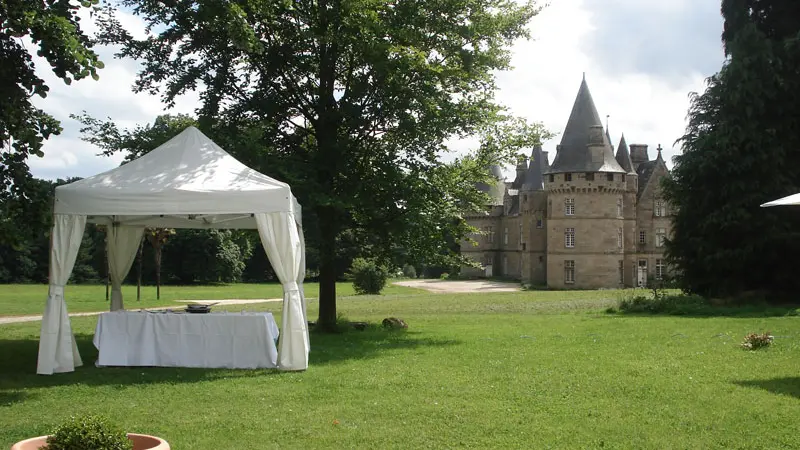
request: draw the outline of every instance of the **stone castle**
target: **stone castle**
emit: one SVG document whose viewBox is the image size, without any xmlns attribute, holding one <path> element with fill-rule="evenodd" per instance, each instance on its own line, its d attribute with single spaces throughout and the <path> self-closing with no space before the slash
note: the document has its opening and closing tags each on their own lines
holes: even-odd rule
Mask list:
<svg viewBox="0 0 800 450">
<path fill-rule="evenodd" d="M 506 182 L 499 167 L 490 168 L 497 182 L 493 185 L 478 185 L 492 200 L 485 210 L 467 215 L 467 222 L 482 231 L 471 237 L 478 245 L 465 240 L 461 245 L 461 253 L 479 263 L 481 268 L 463 267 L 461 274 L 467 276 L 497 276 L 521 280 L 525 284 L 560 288 L 589 289 L 646 286 L 649 280 L 661 278 L 665 274 L 664 243 L 671 226 L 669 206 L 662 198 L 659 181 L 669 173 L 659 146 L 655 160 L 649 160 L 648 145 L 634 144 L 628 146 L 623 135 L 615 154 L 607 131 L 603 126 L 584 77 L 552 165 L 541 147 L 534 148 L 530 159 L 518 162 L 514 182 Z"/>
</svg>

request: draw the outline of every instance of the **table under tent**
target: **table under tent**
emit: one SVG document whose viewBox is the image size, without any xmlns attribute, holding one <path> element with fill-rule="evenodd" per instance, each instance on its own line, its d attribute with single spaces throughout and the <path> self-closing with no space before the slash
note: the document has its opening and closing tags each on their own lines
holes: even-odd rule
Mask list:
<svg viewBox="0 0 800 450">
<path fill-rule="evenodd" d="M 238 161 L 194 127 L 189 127 L 174 138 L 143 156 L 109 171 L 56 188 L 51 243 L 49 292 L 42 322 L 37 369 L 38 374 L 70 372 L 82 364 L 70 323 L 65 300 L 65 287 L 73 268 L 87 223 L 103 224 L 107 230 L 107 249 L 112 290 L 110 310 L 117 311 L 124 309 L 121 285 L 132 265 L 145 227 L 191 228 L 257 229 L 268 258 L 283 288 L 282 327 L 278 344 L 277 368 L 281 370 L 305 370 L 308 365 L 309 341 L 304 294 L 302 288 L 305 270 L 305 247 L 301 223 L 301 208 L 288 185 L 255 171 Z"/>
</svg>

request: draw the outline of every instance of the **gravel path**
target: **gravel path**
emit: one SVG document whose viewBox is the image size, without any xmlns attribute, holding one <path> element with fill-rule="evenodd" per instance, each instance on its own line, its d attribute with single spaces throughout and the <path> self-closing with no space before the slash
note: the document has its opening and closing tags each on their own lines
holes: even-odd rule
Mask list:
<svg viewBox="0 0 800 450">
<path fill-rule="evenodd" d="M 217 303 L 216 306 L 248 304 L 274 302 L 281 302 L 283 299 L 226 299 L 222 300 L 177 300 L 177 302 L 188 303 L 195 303 L 204 304 Z M 27 315 L 25 316 L 0 316 L 0 325 L 16 323 L 40 321 L 43 315 Z M 70 317 L 91 316 L 98 315 L 108 311 L 101 311 L 97 312 L 89 312 L 73 313 L 69 314 Z M 151 310 L 170 308 L 170 306 L 159 306 L 161 307 L 143 308 L 132 308 L 132 310 L 146 309 Z"/>
<path fill-rule="evenodd" d="M 497 292 L 513 292 L 520 291 L 520 285 L 519 283 L 484 280 L 454 281 L 425 279 L 427 280 L 412 280 L 395 282 L 394 284 L 403 286 L 424 289 L 436 293 L 474 293 Z"/>
</svg>

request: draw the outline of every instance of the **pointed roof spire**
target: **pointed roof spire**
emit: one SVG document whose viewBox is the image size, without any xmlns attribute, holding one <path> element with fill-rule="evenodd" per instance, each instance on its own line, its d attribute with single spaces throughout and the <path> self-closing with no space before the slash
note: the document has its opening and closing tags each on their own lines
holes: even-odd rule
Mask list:
<svg viewBox="0 0 800 450">
<path fill-rule="evenodd" d="M 543 190 L 543 174 L 547 169 L 547 163 L 545 155 L 540 144 L 533 148 L 531 156 L 531 162 L 527 171 L 524 182 L 521 189 L 531 191 L 539 191 Z"/>
<path fill-rule="evenodd" d="M 616 160 L 619 164 L 627 173 L 632 173 L 636 171 L 633 168 L 633 164 L 630 156 L 629 149 L 627 144 L 623 133 L 620 141 L 618 147 L 616 155 Z"/>
<path fill-rule="evenodd" d="M 581 84 L 554 161 L 550 169 L 552 173 L 573 172 L 613 172 L 620 173 L 624 172 L 614 158 L 612 145 L 603 131 L 602 122 L 596 108 L 587 84 L 584 73 L 584 78 Z M 589 147 L 594 139 L 594 145 L 604 146 L 603 161 L 593 160 Z"/>
<path fill-rule="evenodd" d="M 663 160 L 662 153 L 662 149 L 661 144 L 658 144 L 657 151 L 657 160 L 659 159 Z"/>
</svg>

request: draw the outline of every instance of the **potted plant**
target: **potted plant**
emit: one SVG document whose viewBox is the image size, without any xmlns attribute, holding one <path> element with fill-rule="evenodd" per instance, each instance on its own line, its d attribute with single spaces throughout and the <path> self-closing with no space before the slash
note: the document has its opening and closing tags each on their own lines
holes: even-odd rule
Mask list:
<svg viewBox="0 0 800 450">
<path fill-rule="evenodd" d="M 56 428 L 51 435 L 37 437 L 18 442 L 12 446 L 11 450 L 36 450 L 40 449 L 53 450 L 169 450 L 170 446 L 165 440 L 153 436 L 131 433 L 126 433 L 114 426 L 103 416 L 86 416 L 72 417 Z"/>
</svg>

